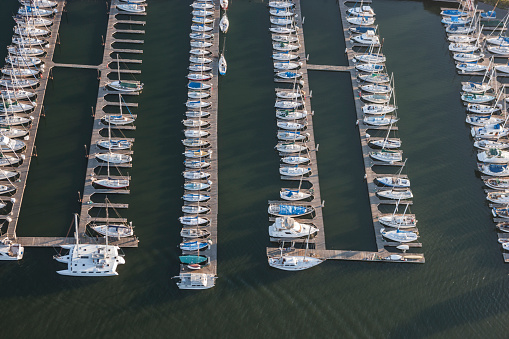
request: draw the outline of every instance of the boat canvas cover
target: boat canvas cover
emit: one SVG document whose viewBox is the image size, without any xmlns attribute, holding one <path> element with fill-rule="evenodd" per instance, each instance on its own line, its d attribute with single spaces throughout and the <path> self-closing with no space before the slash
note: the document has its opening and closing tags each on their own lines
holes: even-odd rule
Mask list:
<svg viewBox="0 0 509 339">
<path fill-rule="evenodd" d="M 507 166 L 508 165 L 504 165 L 490 164 L 489 166 L 489 170 L 494 173 L 499 173 L 503 171 Z"/>
<path fill-rule="evenodd" d="M 286 205 L 279 205 L 279 214 L 282 215 L 297 215 L 304 214 L 306 211 L 306 207 L 302 206 Z"/>
<path fill-rule="evenodd" d="M 201 256 L 197 256 L 189 255 L 187 256 L 181 256 L 179 257 L 180 261 L 184 264 L 199 264 L 205 262 L 207 259 L 207 257 Z"/>
<path fill-rule="evenodd" d="M 137 88 L 137 85 L 136 84 L 124 82 L 120 81 L 119 84 L 122 86 L 132 88 Z"/>
</svg>

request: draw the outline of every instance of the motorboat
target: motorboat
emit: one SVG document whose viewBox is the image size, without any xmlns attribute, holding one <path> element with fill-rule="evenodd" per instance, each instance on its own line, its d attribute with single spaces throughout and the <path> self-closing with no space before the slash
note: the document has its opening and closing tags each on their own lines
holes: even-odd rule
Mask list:
<svg viewBox="0 0 509 339">
<path fill-rule="evenodd" d="M 310 190 L 309 191 L 305 191 L 298 189 L 297 190 L 291 189 L 281 189 L 280 192 L 280 198 L 287 201 L 298 201 L 306 199 L 308 199 L 313 196 L 314 191 Z"/>
<path fill-rule="evenodd" d="M 507 128 L 503 127 L 499 124 L 494 124 L 496 125 L 488 125 L 480 127 L 472 127 L 471 130 L 471 134 L 473 138 L 492 139 L 497 139 L 501 137 L 508 136 L 509 132 Z"/>
<path fill-rule="evenodd" d="M 389 150 L 381 149 L 383 150 L 374 151 L 370 152 L 370 157 L 374 159 L 375 160 L 392 163 L 394 162 L 398 162 L 402 161 L 402 153 L 401 151 Z"/>
<path fill-rule="evenodd" d="M 293 205 L 279 204 L 275 203 L 273 204 L 269 204 L 268 211 L 269 214 L 277 216 L 283 216 L 300 217 L 308 215 L 313 213 L 315 209 L 311 206 Z"/>
<path fill-rule="evenodd" d="M 380 45 L 380 40 L 378 35 L 376 35 L 374 31 L 369 31 L 365 33 L 360 35 L 354 36 L 351 38 L 355 43 L 367 46 L 375 46 L 375 47 Z"/>
<path fill-rule="evenodd" d="M 272 238 L 283 239 L 302 238 L 310 236 L 313 236 L 318 233 L 319 229 L 313 225 L 299 223 L 294 219 L 290 217 L 277 217 L 272 225 L 268 227 L 269 236 Z"/>
<path fill-rule="evenodd" d="M 406 178 L 404 178 L 393 176 L 385 176 L 381 177 L 377 177 L 375 180 L 377 183 L 383 186 L 398 188 L 406 188 L 410 187 L 410 180 Z"/>
<path fill-rule="evenodd" d="M 192 205 L 186 205 L 182 206 L 182 212 L 190 214 L 199 214 L 206 213 L 210 211 L 210 208 L 204 206 Z"/>
<path fill-rule="evenodd" d="M 23 257 L 24 251 L 24 247 L 20 244 L 16 243 L 7 237 L 5 237 L 0 240 L 0 261 L 4 261 L 21 260 Z"/>
<path fill-rule="evenodd" d="M 509 168 L 507 164 L 489 164 L 479 163 L 478 165 L 478 169 L 480 172 L 489 176 L 496 176 L 501 177 L 508 176 L 509 174 Z"/>
<path fill-rule="evenodd" d="M 378 197 L 387 199 L 400 200 L 410 199 L 413 198 L 413 194 L 410 189 L 406 188 L 408 189 L 398 190 L 393 190 L 395 189 L 377 191 L 376 194 Z"/>
<path fill-rule="evenodd" d="M 479 139 L 474 142 L 474 147 L 484 150 L 494 149 L 498 149 L 500 150 L 509 148 L 509 143 L 507 142 L 494 141 L 492 140 Z"/>
<path fill-rule="evenodd" d="M 485 150 L 477 154 L 478 161 L 487 163 L 498 164 L 505 164 L 509 163 L 509 153 L 508 151 L 504 151 L 494 148 L 490 148 L 492 149 Z"/>
<path fill-rule="evenodd" d="M 383 237 L 396 242 L 404 243 L 411 242 L 417 240 L 418 236 L 415 232 L 407 231 L 403 231 L 399 229 L 390 231 L 386 231 L 383 227 L 380 231 Z"/>
<path fill-rule="evenodd" d="M 487 187 L 498 190 L 509 190 L 509 178 L 490 178 L 488 179 L 484 179 L 484 183 Z"/>
<path fill-rule="evenodd" d="M 216 277 L 212 274 L 198 273 L 180 273 L 180 275 L 172 278 L 177 278 L 180 280 L 176 283 L 179 289 L 192 290 L 200 290 L 207 289 L 211 288 L 215 286 L 215 281 Z M 214 6 L 210 5 L 211 9 Z"/>
<path fill-rule="evenodd" d="M 204 217 L 188 216 L 182 216 L 184 217 L 179 217 L 179 222 L 184 225 L 189 226 L 198 226 L 207 224 L 211 221 L 209 219 Z"/>
<path fill-rule="evenodd" d="M 121 238 L 130 237 L 134 235 L 134 229 L 132 224 L 127 225 L 119 224 L 107 224 L 103 225 L 97 225 L 91 226 L 91 229 L 100 234 L 105 236 L 106 234 L 110 237 L 117 238 Z"/>
<path fill-rule="evenodd" d="M 312 171 L 310 167 L 287 166 L 281 166 L 279 169 L 279 173 L 284 176 L 297 177 L 303 176 L 310 175 Z"/>
</svg>

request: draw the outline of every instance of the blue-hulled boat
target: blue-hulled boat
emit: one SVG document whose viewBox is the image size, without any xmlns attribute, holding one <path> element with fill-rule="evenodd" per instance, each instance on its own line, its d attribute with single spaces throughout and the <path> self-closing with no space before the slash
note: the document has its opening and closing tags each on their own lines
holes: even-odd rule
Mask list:
<svg viewBox="0 0 509 339">
<path fill-rule="evenodd" d="M 185 256 L 179 256 L 181 263 L 186 264 L 196 264 L 205 263 L 208 259 L 209 258 L 205 256 L 187 255 Z"/>
</svg>

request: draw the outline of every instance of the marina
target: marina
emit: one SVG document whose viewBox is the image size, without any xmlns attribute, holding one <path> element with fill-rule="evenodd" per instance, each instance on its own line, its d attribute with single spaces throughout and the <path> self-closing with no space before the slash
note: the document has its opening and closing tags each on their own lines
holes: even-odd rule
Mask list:
<svg viewBox="0 0 509 339">
<path fill-rule="evenodd" d="M 338 2 L 346 44 L 351 46 L 346 48 L 349 66 L 315 65 L 308 65 L 305 50 L 300 8 L 300 1 L 295 1 L 295 26 L 289 26 L 296 29 L 300 49 L 291 52 L 299 56 L 300 66 L 297 72 L 301 74 L 299 78 L 303 93 L 310 93 L 307 74 L 307 70 L 349 72 L 351 76 L 352 87 L 354 94 L 360 93 L 354 96 L 357 118 L 357 124 L 362 147 L 365 171 L 365 178 L 368 190 L 376 242 L 378 253 L 358 251 L 343 251 L 325 250 L 325 232 L 321 210 L 324 204 L 320 202 L 318 176 L 318 170 L 316 164 L 316 155 L 313 159 L 313 147 L 307 153 L 310 160 L 311 175 L 306 177 L 290 177 L 282 176 L 281 180 L 305 180 L 310 182 L 314 192 L 313 201 L 300 203 L 280 201 L 269 201 L 269 206 L 279 205 L 298 206 L 304 207 L 309 205 L 313 206 L 315 214 L 311 220 L 313 225 L 317 227 L 319 231 L 313 238 L 285 238 L 284 240 L 291 242 L 291 251 L 284 254 L 282 249 L 278 257 L 278 251 L 273 248 L 267 248 L 268 259 L 277 257 L 284 258 L 301 257 L 302 253 L 294 249 L 294 243 L 306 241 L 306 249 L 304 256 L 321 259 L 378 261 L 382 258 L 399 258 L 389 262 L 402 262 L 425 263 L 424 254 L 418 253 L 405 253 L 409 248 L 422 247 L 420 242 L 390 241 L 386 237 L 393 237 L 391 232 L 398 238 L 402 233 L 418 237 L 418 231 L 415 226 L 403 231 L 385 231 L 385 227 L 377 220 L 383 215 L 379 209 L 379 205 L 395 205 L 394 218 L 398 218 L 396 214 L 400 206 L 406 206 L 405 210 L 414 203 L 410 200 L 400 198 L 384 199 L 378 195 L 383 194 L 398 194 L 391 187 L 389 191 L 382 191 L 375 181 L 380 176 L 373 170 L 373 166 L 404 166 L 406 161 L 378 161 L 370 156 L 376 149 L 371 148 L 370 144 L 375 138 L 371 139 L 368 130 L 380 130 L 387 131 L 387 137 L 378 139 L 384 146 L 390 132 L 399 130 L 392 123 L 381 126 L 373 126 L 365 122 L 366 118 L 363 112 L 363 103 L 359 86 L 364 84 L 357 80 L 356 59 L 356 54 L 353 48 L 358 48 L 359 44 L 351 43 L 350 24 L 348 20 L 346 3 Z M 314 140 L 312 124 L 313 112 L 307 119 L 307 142 L 305 146 L 314 145 Z M 404 253 L 391 253 L 385 247 L 400 249 Z M 275 78 L 276 82 L 294 83 L 294 81 Z M 390 177 L 394 178 L 408 178 L 400 173 Z M 310 103 L 304 103 L 303 108 L 311 111 Z M 370 54 L 373 46 L 364 47 Z M 270 239 L 274 242 L 279 240 L 275 238 Z M 281 89 L 276 89 L 276 93 L 280 93 Z M 312 249 L 307 249 L 308 245 L 312 245 Z M 277 222 L 277 218 L 270 220 Z M 283 152 L 280 156 L 286 156 Z"/>
</svg>

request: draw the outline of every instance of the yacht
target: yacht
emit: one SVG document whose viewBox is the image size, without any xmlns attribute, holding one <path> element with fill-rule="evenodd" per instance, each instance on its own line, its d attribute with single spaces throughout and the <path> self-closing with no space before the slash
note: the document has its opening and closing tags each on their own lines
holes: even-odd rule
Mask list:
<svg viewBox="0 0 509 339">
<path fill-rule="evenodd" d="M 20 260 L 23 258 L 24 248 L 23 246 L 14 242 L 7 237 L 6 237 L 0 240 L 0 261 Z"/>
</svg>

